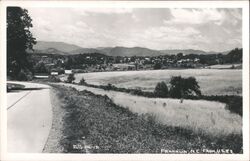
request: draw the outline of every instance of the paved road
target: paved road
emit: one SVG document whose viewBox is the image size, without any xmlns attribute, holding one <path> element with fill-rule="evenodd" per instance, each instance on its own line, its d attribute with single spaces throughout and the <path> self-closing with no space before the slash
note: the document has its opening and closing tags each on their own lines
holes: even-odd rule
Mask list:
<svg viewBox="0 0 250 161">
<path fill-rule="evenodd" d="M 49 91 L 50 91 L 49 86 L 40 84 L 33 83 L 19 82 L 11 82 L 25 85 L 25 88 L 32 88 L 32 90 L 28 90 L 13 92 L 7 94 L 7 144 L 8 152 L 21 153 L 38 153 L 42 152 L 48 137 L 52 122 L 52 110 Z"/>
</svg>

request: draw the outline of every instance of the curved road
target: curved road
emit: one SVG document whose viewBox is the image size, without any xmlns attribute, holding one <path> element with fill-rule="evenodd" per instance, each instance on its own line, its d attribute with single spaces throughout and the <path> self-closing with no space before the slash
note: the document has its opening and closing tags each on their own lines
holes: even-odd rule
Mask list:
<svg viewBox="0 0 250 161">
<path fill-rule="evenodd" d="M 26 90 L 16 91 L 11 92 L 7 94 L 7 146 L 8 152 L 21 153 L 38 153 L 42 152 L 45 145 L 51 128 L 52 120 L 52 109 L 50 97 L 50 87 L 46 85 L 34 83 L 20 82 L 9 82 L 14 83 L 25 85 Z"/>
</svg>

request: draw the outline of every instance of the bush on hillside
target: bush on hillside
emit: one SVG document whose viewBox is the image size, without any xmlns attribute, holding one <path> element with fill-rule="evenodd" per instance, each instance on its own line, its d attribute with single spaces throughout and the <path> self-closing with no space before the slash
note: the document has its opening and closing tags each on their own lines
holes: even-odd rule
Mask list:
<svg viewBox="0 0 250 161">
<path fill-rule="evenodd" d="M 72 83 L 75 79 L 75 78 L 74 74 L 69 74 L 67 79 L 67 83 Z"/>
<path fill-rule="evenodd" d="M 49 76 L 49 81 L 52 82 L 61 82 L 60 78 L 57 77 L 52 75 L 53 76 Z"/>
<path fill-rule="evenodd" d="M 154 64 L 153 67 L 155 70 L 160 69 L 162 68 L 162 64 L 159 62 L 158 62 Z"/>
<path fill-rule="evenodd" d="M 156 87 L 155 88 L 154 93 L 156 97 L 160 97 L 163 98 L 168 96 L 168 88 L 165 82 L 162 81 L 162 82 L 157 83 Z"/>
<path fill-rule="evenodd" d="M 238 114 L 242 116 L 242 109 L 243 111 L 242 107 L 243 107 L 242 101 L 242 97 L 235 97 L 231 98 L 227 103 L 227 106 L 226 106 L 229 111 L 230 109 L 230 111 Z"/>
<path fill-rule="evenodd" d="M 172 77 L 170 83 L 171 87 L 170 88 L 170 96 L 174 98 L 184 98 L 189 96 L 198 95 L 196 96 L 201 96 L 200 85 L 199 87 L 198 83 L 194 77 L 183 78 L 180 76 L 175 76 L 177 77 Z"/>
<path fill-rule="evenodd" d="M 112 90 L 114 86 L 110 83 L 109 82 L 106 88 L 106 90 Z"/>
<path fill-rule="evenodd" d="M 28 70 L 23 70 L 23 69 L 18 73 L 17 78 L 17 80 L 20 81 L 28 81 L 32 80 L 33 76 L 31 72 Z"/>
<path fill-rule="evenodd" d="M 143 91 L 139 88 L 135 88 L 137 89 L 130 89 L 130 90 L 129 94 L 130 92 L 133 96 L 134 95 L 144 96 L 144 95 Z"/>
<path fill-rule="evenodd" d="M 81 85 L 85 85 L 86 84 L 86 80 L 83 78 L 82 78 L 79 83 Z"/>
</svg>

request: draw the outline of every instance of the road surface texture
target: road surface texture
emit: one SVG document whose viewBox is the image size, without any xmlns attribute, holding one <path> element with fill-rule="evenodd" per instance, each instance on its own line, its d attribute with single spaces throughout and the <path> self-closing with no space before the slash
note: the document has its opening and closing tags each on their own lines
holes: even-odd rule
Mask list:
<svg viewBox="0 0 250 161">
<path fill-rule="evenodd" d="M 42 152 L 45 145 L 51 128 L 52 120 L 52 109 L 50 97 L 50 86 L 35 83 L 19 82 L 8 82 L 13 83 L 21 84 L 25 86 L 25 90 L 14 91 L 7 93 L 7 144 L 8 152 L 13 153 L 38 153 Z"/>
</svg>

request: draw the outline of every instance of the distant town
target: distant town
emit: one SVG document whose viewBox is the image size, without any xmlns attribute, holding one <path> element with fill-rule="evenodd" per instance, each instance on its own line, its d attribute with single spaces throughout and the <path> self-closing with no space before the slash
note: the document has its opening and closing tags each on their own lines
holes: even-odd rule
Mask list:
<svg viewBox="0 0 250 161">
<path fill-rule="evenodd" d="M 211 65 L 224 64 L 231 64 L 230 69 L 242 67 L 232 65 L 235 64 L 242 64 L 242 49 L 235 48 L 227 54 L 185 54 L 181 53 L 169 55 L 151 56 L 108 56 L 104 54 L 96 53 L 87 53 L 71 55 L 50 54 L 42 53 L 29 53 L 29 60 L 33 65 L 33 72 L 37 75 L 55 75 L 75 73 L 97 72 L 114 71 L 148 70 L 171 69 L 198 68 L 210 68 Z"/>
</svg>

